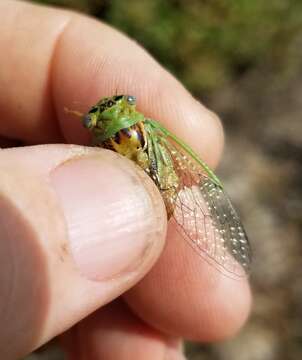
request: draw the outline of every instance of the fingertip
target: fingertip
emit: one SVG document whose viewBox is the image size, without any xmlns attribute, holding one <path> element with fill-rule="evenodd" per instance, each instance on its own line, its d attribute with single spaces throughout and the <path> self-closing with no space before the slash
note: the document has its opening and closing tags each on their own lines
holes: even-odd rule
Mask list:
<svg viewBox="0 0 302 360">
<path fill-rule="evenodd" d="M 233 279 L 219 273 L 219 280 L 214 282 L 219 282 L 219 284 L 213 293 L 208 296 L 207 302 L 205 302 L 205 308 L 208 309 L 208 313 L 204 315 L 204 325 L 197 328 L 196 339 L 211 342 L 225 340 L 234 337 L 240 330 L 246 322 L 250 313 L 252 300 L 250 286 L 247 279 Z M 212 268 L 209 272 L 213 272 Z"/>
<path fill-rule="evenodd" d="M 165 220 L 162 202 L 157 190 L 133 163 L 110 151 L 102 150 L 97 153 L 67 161 L 54 169 L 51 174 L 51 181 L 63 209 L 69 235 L 70 249 L 79 271 L 84 275 L 93 280 L 104 280 L 140 268 L 141 263 L 154 256 L 154 252 L 158 253 L 157 248 L 162 246 L 162 240 L 165 234 Z M 102 253 L 102 261 L 99 260 Z"/>
<path fill-rule="evenodd" d="M 142 88 L 138 101 L 138 107 L 146 116 L 158 121 L 191 147 L 210 167 L 215 168 L 219 162 L 222 154 L 224 143 L 224 133 L 222 123 L 217 114 L 210 110 L 194 98 L 182 84 L 163 68 L 159 68 L 159 71 L 155 71 L 156 75 L 154 81 L 146 83 L 152 83 L 152 86 Z"/>
<path fill-rule="evenodd" d="M 126 300 L 131 308 L 136 313 L 145 321 L 161 331 L 176 336 L 199 341 L 214 341 L 232 337 L 242 326 L 249 315 L 251 304 L 251 294 L 247 278 L 234 279 L 218 271 L 214 266 L 198 256 L 173 228 L 169 227 L 167 244 L 163 253 L 155 265 L 142 281 L 124 295 Z"/>
</svg>

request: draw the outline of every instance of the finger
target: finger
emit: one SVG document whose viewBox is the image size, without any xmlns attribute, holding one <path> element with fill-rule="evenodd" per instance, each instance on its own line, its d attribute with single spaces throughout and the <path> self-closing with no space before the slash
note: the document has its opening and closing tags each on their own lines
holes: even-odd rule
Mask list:
<svg viewBox="0 0 302 360">
<path fill-rule="evenodd" d="M 132 94 L 138 96 L 138 108 L 147 115 L 160 121 L 193 146 L 210 165 L 216 165 L 221 152 L 223 140 L 222 129 L 219 121 L 215 115 L 193 99 L 183 86 L 158 64 L 138 45 L 117 31 L 99 22 L 87 17 L 61 10 L 57 10 L 11 1 L 2 1 L 0 11 L 6 14 L 5 21 L 0 24 L 0 53 L 5 54 L 0 72 L 0 106 L 3 118 L 11 121 L 0 122 L 0 133 L 4 136 L 19 138 L 28 142 L 59 141 L 62 133 L 69 142 L 82 143 L 86 135 L 78 120 L 65 112 L 64 108 L 85 111 L 102 97 L 118 92 Z M 26 70 L 30 68 L 35 70 L 34 76 Z M 31 47 L 27 46 L 28 42 L 33 43 Z M 16 23 L 20 31 L 16 32 Z M 14 47 L 10 46 L 13 40 Z"/>
<path fill-rule="evenodd" d="M 225 275 L 196 254 L 181 236 L 174 225 L 170 223 L 168 228 L 167 243 L 165 248 L 158 261 L 148 274 L 133 288 L 124 295 L 127 302 L 135 313 L 147 323 L 161 331 L 174 336 L 182 336 L 187 339 L 202 341 L 215 341 L 231 337 L 240 329 L 245 322 L 249 314 L 251 305 L 251 294 L 247 279 L 234 279 Z"/>
<path fill-rule="evenodd" d="M 116 301 L 99 310 L 78 324 L 73 328 L 63 335 L 62 342 L 70 360 L 88 359 L 125 360 L 135 359 L 154 360 L 183 360 L 185 359 L 181 352 L 181 345 L 180 341 L 174 338 L 168 337 L 154 330 L 144 323 L 138 318 L 132 314 L 122 301 Z"/>
<path fill-rule="evenodd" d="M 165 234 L 165 211 L 160 196 L 151 181 L 130 162 L 112 152 L 65 145 L 50 145 L 9 149 L 0 151 L 0 224 L 1 228 L 0 241 L 0 315 L 2 326 L 0 330 L 0 358 L 7 359 L 20 358 L 49 339 L 64 331 L 101 306 L 118 296 L 144 276 L 158 257 L 163 245 Z"/>
</svg>

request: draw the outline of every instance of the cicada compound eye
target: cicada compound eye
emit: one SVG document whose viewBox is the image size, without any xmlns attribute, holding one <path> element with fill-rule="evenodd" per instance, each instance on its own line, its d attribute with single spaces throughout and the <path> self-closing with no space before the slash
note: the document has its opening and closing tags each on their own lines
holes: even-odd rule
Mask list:
<svg viewBox="0 0 302 360">
<path fill-rule="evenodd" d="M 136 103 L 136 97 L 131 95 L 127 95 L 129 96 L 126 96 L 126 99 L 129 105 L 135 105 Z"/>
<path fill-rule="evenodd" d="M 91 116 L 88 114 L 86 114 L 83 119 L 83 126 L 88 129 L 92 127 L 92 123 Z"/>
</svg>

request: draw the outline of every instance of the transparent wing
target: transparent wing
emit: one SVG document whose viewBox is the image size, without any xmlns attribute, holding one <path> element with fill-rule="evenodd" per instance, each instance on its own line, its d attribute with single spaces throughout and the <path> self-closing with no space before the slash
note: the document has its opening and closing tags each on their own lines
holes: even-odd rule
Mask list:
<svg viewBox="0 0 302 360">
<path fill-rule="evenodd" d="M 215 266 L 220 271 L 232 277 L 241 277 L 245 276 L 249 273 L 251 260 L 251 251 L 247 236 L 242 225 L 239 217 L 227 195 L 224 191 L 205 171 L 202 166 L 193 159 L 180 145 L 176 144 L 165 135 L 159 135 L 158 139 L 159 143 L 167 149 L 173 161 L 175 170 L 180 180 L 180 184 L 174 199 L 174 209 L 172 216 L 176 222 L 183 237 L 199 255 Z"/>
</svg>

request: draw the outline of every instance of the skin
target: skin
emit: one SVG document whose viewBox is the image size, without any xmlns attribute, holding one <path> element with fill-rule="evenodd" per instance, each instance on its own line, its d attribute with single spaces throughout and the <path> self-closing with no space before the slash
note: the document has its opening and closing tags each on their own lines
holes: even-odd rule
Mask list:
<svg viewBox="0 0 302 360">
<path fill-rule="evenodd" d="M 171 225 L 166 232 L 165 210 L 157 189 L 147 177 L 129 161 L 109 151 L 62 145 L 66 143 L 88 145 L 87 133 L 71 114 L 65 112 L 64 107 L 85 112 L 102 97 L 118 92 L 137 95 L 139 109 L 146 115 L 156 119 L 191 146 L 212 168 L 217 164 L 223 147 L 223 132 L 217 116 L 193 99 L 180 83 L 161 67 L 138 45 L 115 30 L 95 20 L 75 13 L 14 1 L 2 0 L 0 4 L 0 14 L 6 14 L 0 25 L 0 136 L 2 145 L 10 146 L 21 141 L 24 147 L 4 149 L 0 153 L 1 182 L 0 189 L 0 218 L 2 230 L 0 236 L 0 319 L 5 325 L 0 328 L 0 357 L 7 359 L 21 358 L 49 340 L 58 335 L 69 359 L 131 359 L 141 352 L 145 359 L 175 360 L 184 358 L 180 350 L 182 337 L 203 341 L 221 340 L 234 335 L 244 323 L 250 310 L 251 296 L 247 280 L 235 281 L 223 276 L 198 258 L 180 238 Z M 137 193 L 145 199 L 141 204 L 148 205 L 148 217 L 155 220 L 149 225 L 138 212 L 132 214 L 132 221 L 137 223 L 133 236 L 144 238 L 144 226 L 148 227 L 148 250 L 138 252 L 140 261 L 129 265 L 132 248 L 113 266 L 106 266 L 106 251 L 99 253 L 100 265 L 96 272 L 86 266 L 86 272 L 81 272 L 74 262 L 80 259 L 70 249 L 71 234 L 68 227 L 70 212 L 76 211 L 80 220 L 78 239 L 86 225 L 86 195 L 72 204 L 61 203 L 70 187 L 81 188 L 81 174 L 91 173 L 97 184 L 90 184 L 95 199 L 106 199 L 105 206 L 97 214 L 100 222 L 106 219 L 111 200 L 121 187 L 135 189 L 131 198 L 129 189 L 119 193 L 131 210 L 131 202 L 139 201 Z M 109 223 L 108 237 L 120 240 L 118 236 Z M 57 184 L 67 178 L 66 184 L 57 191 Z M 64 143 L 60 145 L 28 146 L 48 143 Z M 121 211 L 120 218 L 129 216 L 125 211 Z M 136 237 L 133 248 L 142 240 Z M 126 228 L 125 239 L 130 233 Z M 112 174 L 108 180 L 104 174 Z"/>
</svg>

